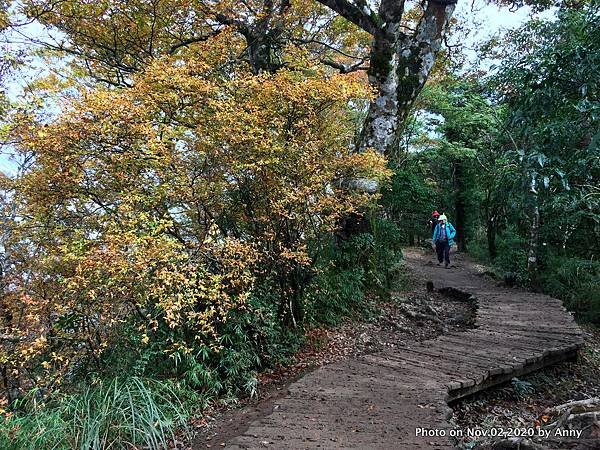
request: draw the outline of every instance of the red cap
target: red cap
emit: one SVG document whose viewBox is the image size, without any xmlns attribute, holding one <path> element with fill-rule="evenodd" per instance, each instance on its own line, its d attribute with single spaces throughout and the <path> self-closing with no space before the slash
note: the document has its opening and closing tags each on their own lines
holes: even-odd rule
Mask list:
<svg viewBox="0 0 600 450">
<path fill-rule="evenodd" d="M 432 215 L 433 216 L 440 216 L 439 212 L 437 210 L 433 212 Z"/>
</svg>

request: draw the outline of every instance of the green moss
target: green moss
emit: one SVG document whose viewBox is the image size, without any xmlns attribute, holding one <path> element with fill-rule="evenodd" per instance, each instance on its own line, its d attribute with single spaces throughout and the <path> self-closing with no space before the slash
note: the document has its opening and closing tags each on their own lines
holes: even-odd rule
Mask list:
<svg viewBox="0 0 600 450">
<path fill-rule="evenodd" d="M 387 47 L 379 51 L 373 53 L 371 57 L 371 65 L 370 72 L 376 76 L 387 75 L 392 69 L 391 61 L 393 57 L 393 49 Z"/>
<path fill-rule="evenodd" d="M 375 12 L 371 12 L 371 14 L 370 16 L 372 20 L 376 27 L 380 29 L 383 28 L 384 23 L 383 20 L 380 15 Z"/>
<path fill-rule="evenodd" d="M 400 58 L 397 69 L 396 68 L 399 81 L 398 92 L 398 100 L 401 102 L 411 99 L 414 91 L 419 91 L 420 84 L 419 79 L 419 75 L 421 68 L 417 55 L 412 52 L 409 56 Z M 404 74 L 408 71 L 408 75 Z"/>
</svg>

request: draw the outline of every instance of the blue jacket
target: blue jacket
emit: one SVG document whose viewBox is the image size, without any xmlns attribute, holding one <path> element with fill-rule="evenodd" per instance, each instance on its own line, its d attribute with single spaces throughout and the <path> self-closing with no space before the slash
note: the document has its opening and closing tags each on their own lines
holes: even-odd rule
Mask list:
<svg viewBox="0 0 600 450">
<path fill-rule="evenodd" d="M 451 246 L 455 243 L 453 239 L 456 235 L 456 231 L 454 227 L 448 222 L 446 222 L 446 231 L 449 245 Z M 441 234 L 441 224 L 438 223 L 435 228 L 434 231 L 432 239 L 435 244 L 439 238 Z"/>
</svg>

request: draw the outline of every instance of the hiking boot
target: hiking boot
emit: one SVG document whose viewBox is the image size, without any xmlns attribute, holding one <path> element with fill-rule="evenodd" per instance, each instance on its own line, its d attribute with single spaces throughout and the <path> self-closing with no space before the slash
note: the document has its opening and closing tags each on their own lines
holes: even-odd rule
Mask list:
<svg viewBox="0 0 600 450">
<path fill-rule="evenodd" d="M 441 266 L 441 264 L 443 263 L 439 262 L 438 261 L 437 266 Z"/>
</svg>

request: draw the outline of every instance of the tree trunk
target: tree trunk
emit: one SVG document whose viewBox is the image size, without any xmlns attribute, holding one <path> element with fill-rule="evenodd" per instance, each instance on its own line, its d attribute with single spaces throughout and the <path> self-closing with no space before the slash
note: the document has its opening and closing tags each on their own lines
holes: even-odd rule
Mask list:
<svg viewBox="0 0 600 450">
<path fill-rule="evenodd" d="M 278 59 L 277 55 L 281 50 L 276 40 L 277 38 L 278 30 L 274 29 L 270 31 L 260 32 L 252 32 L 247 39 L 247 47 L 246 51 L 251 68 L 253 73 L 257 75 L 264 72 L 274 73 L 282 66 Z"/>
<path fill-rule="evenodd" d="M 366 2 L 360 2 L 360 7 L 346 0 L 317 0 L 374 36 L 370 58 L 369 82 L 377 90 L 377 96 L 370 106 L 357 146 L 358 151 L 364 151 L 370 147 L 383 154 L 395 156 L 405 122 L 416 99 L 425 84 L 441 46 L 446 28 L 455 8 L 456 0 L 428 1 L 423 15 L 414 32 L 407 34 L 403 31 L 401 20 L 404 12 L 404 0 L 382 0 L 378 12 L 371 11 Z"/>
<path fill-rule="evenodd" d="M 282 0 L 278 2 L 271 0 L 264 0 L 262 7 L 257 13 L 256 20 L 241 20 L 223 13 L 216 14 L 216 20 L 221 24 L 235 27 L 239 33 L 243 35 L 247 45 L 245 53 L 253 73 L 258 74 L 266 72 L 273 73 L 283 67 L 280 58 L 284 44 L 282 37 L 285 29 L 285 17 L 291 7 L 291 0 Z"/>
<path fill-rule="evenodd" d="M 460 161 L 453 161 L 453 181 L 455 192 L 455 211 L 456 215 L 455 219 L 456 237 L 457 246 L 459 252 L 466 252 L 467 250 L 465 235 L 465 218 L 466 210 L 465 212 L 464 191 L 463 168 Z"/>
<path fill-rule="evenodd" d="M 395 48 L 389 53 L 387 42 L 389 38 L 379 38 L 375 35 L 371 62 L 372 72 L 377 72 L 377 77 L 370 74 L 370 83 L 378 89 L 377 99 L 371 103 L 364 127 L 359 149 L 363 150 L 370 147 L 393 158 L 398 158 L 400 139 L 406 121 L 414 103 L 425 84 L 440 48 L 445 30 L 454 10 L 454 4 L 446 5 L 430 1 L 414 35 L 407 35 L 399 31 L 399 22 L 397 26 Z"/>
<path fill-rule="evenodd" d="M 396 36 L 391 36 L 383 36 L 374 39 L 370 60 L 369 79 L 370 86 L 376 86 L 378 93 L 377 98 L 370 104 L 368 114 L 365 120 L 357 147 L 361 153 L 368 148 L 372 148 L 383 154 L 391 146 L 398 131 L 398 93 L 399 87 L 397 50 L 395 40 Z"/>
<path fill-rule="evenodd" d="M 486 227 L 486 233 L 488 253 L 490 259 L 494 260 L 497 256 L 496 237 L 496 208 L 490 208 L 492 194 L 492 190 L 487 188 L 486 195 L 484 204 Z"/>
<path fill-rule="evenodd" d="M 540 217 L 538 201 L 537 184 L 536 175 L 532 173 L 531 176 L 530 192 L 532 201 L 531 202 L 531 220 L 529 246 L 527 264 L 527 269 L 530 279 L 531 289 L 535 292 L 540 292 L 541 290 L 539 275 L 538 246 Z"/>
<path fill-rule="evenodd" d="M 493 261 L 497 257 L 496 236 L 496 227 L 493 218 L 489 218 L 486 225 L 486 231 L 488 251 L 489 256 Z"/>
</svg>

